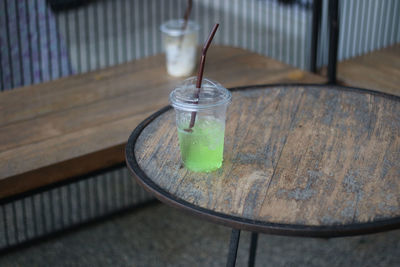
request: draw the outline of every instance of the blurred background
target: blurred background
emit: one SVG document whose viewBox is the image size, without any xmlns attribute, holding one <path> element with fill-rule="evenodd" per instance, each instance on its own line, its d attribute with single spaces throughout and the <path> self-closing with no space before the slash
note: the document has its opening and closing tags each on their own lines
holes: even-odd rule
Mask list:
<svg viewBox="0 0 400 267">
<path fill-rule="evenodd" d="M 187 1 L 181 0 L 0 0 L 0 91 L 12 90 L 24 86 L 45 82 L 63 77 L 92 71 L 161 53 L 162 45 L 159 25 L 169 19 L 183 17 Z M 307 71 L 311 70 L 313 7 L 316 1 L 310 0 L 195 0 L 190 18 L 201 25 L 199 40 L 204 40 L 215 22 L 221 23 L 219 31 L 215 38 L 214 43 L 247 49 Z M 90 176 L 80 181 L 1 205 L 0 220 L 0 248 L 5 248 L 97 218 L 146 203 L 153 199 L 135 183 L 125 167 L 121 166 L 105 173 Z M 338 60 L 342 61 L 400 43 L 400 0 L 344 0 L 339 2 L 339 25 Z M 323 0 L 320 18 L 316 64 L 320 73 L 328 62 L 329 39 L 328 22 L 328 0 Z M 318 242 L 313 245 L 318 248 Z"/>
<path fill-rule="evenodd" d="M 91 71 L 160 53 L 162 49 L 161 35 L 159 29 L 161 23 L 169 19 L 182 17 L 186 7 L 186 0 L 88 0 L 84 1 L 72 0 L 35 0 L 29 1 L 3 0 L 0 6 L 1 21 L 0 26 L 1 72 L 0 89 L 6 90 L 25 85 L 56 79 L 63 76 Z M 222 23 L 214 43 L 245 48 L 305 70 L 310 70 L 312 15 L 313 0 L 194 0 L 191 18 L 201 25 L 200 40 L 204 40 L 215 21 Z M 340 2 L 339 8 L 340 28 L 338 59 L 340 61 L 373 51 L 400 42 L 400 2 L 395 0 L 349 0 Z M 322 6 L 317 62 L 317 68 L 327 65 L 329 44 L 328 31 L 328 1 L 324 0 Z"/>
</svg>

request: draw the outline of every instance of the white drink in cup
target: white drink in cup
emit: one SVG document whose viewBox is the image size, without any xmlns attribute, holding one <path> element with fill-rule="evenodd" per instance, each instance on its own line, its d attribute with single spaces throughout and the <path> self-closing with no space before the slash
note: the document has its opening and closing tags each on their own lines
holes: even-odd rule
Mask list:
<svg viewBox="0 0 400 267">
<path fill-rule="evenodd" d="M 194 71 L 197 61 L 197 54 L 198 34 L 199 26 L 194 22 L 189 20 L 184 30 L 184 26 L 185 22 L 182 18 L 178 20 L 171 20 L 162 24 L 160 28 L 163 34 L 163 43 L 166 56 L 167 71 L 169 75 L 177 77 L 183 77 L 191 75 Z"/>
</svg>

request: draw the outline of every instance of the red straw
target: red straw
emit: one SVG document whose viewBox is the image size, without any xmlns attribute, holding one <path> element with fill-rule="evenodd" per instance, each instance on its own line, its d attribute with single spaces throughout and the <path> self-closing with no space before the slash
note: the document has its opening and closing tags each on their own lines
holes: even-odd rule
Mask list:
<svg viewBox="0 0 400 267">
<path fill-rule="evenodd" d="M 194 97 L 196 99 L 195 104 L 199 104 L 200 88 L 201 90 L 202 81 L 204 70 L 206 55 L 208 49 L 219 26 L 219 23 L 216 23 L 213 28 L 210 34 L 203 47 L 202 52 L 200 64 L 200 67 L 198 71 L 197 78 L 196 86 L 197 90 Z M 191 114 L 191 118 L 189 126 L 189 129 L 185 129 L 185 131 L 191 132 L 193 127 L 194 127 L 196 116 L 196 112 L 192 112 Z"/>
</svg>

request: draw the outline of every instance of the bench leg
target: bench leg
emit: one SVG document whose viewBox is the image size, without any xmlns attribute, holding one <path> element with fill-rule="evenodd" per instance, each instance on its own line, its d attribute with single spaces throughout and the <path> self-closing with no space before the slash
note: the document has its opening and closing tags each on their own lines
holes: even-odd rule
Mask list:
<svg viewBox="0 0 400 267">
<path fill-rule="evenodd" d="M 249 254 L 248 267 L 254 267 L 255 263 L 255 259 L 257 247 L 258 237 L 258 233 L 254 232 L 252 232 L 251 235 L 251 241 Z"/>
<path fill-rule="evenodd" d="M 228 257 L 227 262 L 227 267 L 234 267 L 236 263 L 237 252 L 239 243 L 240 235 L 240 230 L 234 229 L 232 229 L 230 240 Z"/>
</svg>

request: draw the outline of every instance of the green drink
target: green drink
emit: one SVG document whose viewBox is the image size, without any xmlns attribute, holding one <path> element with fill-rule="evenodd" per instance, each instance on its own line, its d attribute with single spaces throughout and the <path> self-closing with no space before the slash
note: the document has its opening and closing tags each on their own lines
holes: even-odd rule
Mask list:
<svg viewBox="0 0 400 267">
<path fill-rule="evenodd" d="M 196 172 L 211 172 L 221 167 L 223 162 L 224 140 L 226 114 L 227 108 L 231 101 L 232 96 L 228 90 L 218 83 L 204 78 L 200 90 L 196 87 L 196 77 L 192 77 L 184 81 L 175 88 L 170 95 L 170 102 L 174 108 L 176 113 L 176 122 L 180 147 L 181 159 L 185 167 L 191 171 Z"/>
<path fill-rule="evenodd" d="M 222 167 L 224 142 L 224 122 L 220 122 L 215 120 L 202 119 L 197 121 L 191 132 L 186 131 L 178 128 L 178 135 L 180 144 L 181 156 L 183 162 L 186 168 L 195 172 L 209 172 Z"/>
</svg>

